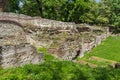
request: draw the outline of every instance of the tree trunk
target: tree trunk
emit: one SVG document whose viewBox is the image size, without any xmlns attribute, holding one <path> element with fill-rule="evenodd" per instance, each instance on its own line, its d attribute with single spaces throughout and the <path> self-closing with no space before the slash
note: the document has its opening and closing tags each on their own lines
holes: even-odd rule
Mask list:
<svg viewBox="0 0 120 80">
<path fill-rule="evenodd" d="M 8 0 L 0 0 L 0 12 L 4 12 L 8 11 Z"/>
<path fill-rule="evenodd" d="M 40 14 L 41 18 L 42 16 L 42 0 L 38 1 L 40 0 L 36 0 L 38 7 Z"/>
</svg>

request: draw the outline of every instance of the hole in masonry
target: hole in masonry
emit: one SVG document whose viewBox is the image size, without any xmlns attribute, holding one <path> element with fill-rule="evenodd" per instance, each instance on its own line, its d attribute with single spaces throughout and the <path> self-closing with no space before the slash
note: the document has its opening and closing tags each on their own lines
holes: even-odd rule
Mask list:
<svg viewBox="0 0 120 80">
<path fill-rule="evenodd" d="M 79 56 L 81 51 L 79 49 L 76 53 L 78 54 L 74 55 L 76 56 L 71 59 L 74 60 Z"/>
<path fill-rule="evenodd" d="M 0 64 L 1 66 L 2 54 L 2 46 L 0 46 Z"/>
</svg>

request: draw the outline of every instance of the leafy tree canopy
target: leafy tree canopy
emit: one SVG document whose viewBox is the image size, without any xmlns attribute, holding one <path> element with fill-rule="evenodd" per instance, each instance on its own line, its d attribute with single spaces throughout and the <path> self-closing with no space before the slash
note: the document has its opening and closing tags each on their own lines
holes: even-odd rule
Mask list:
<svg viewBox="0 0 120 80">
<path fill-rule="evenodd" d="M 120 8 L 120 0 L 101 0 L 98 2 L 95 1 L 97 0 L 9 0 L 10 5 L 9 3 L 10 8 L 9 11 L 11 12 L 15 12 L 24 14 L 32 16 L 41 16 L 41 17 L 55 20 L 59 20 L 68 22 L 85 23 L 101 25 L 109 25 L 115 27 L 119 32 L 120 28 L 119 26 L 120 24 L 120 12 L 119 14 Z M 22 5 L 19 4 L 21 3 Z"/>
</svg>

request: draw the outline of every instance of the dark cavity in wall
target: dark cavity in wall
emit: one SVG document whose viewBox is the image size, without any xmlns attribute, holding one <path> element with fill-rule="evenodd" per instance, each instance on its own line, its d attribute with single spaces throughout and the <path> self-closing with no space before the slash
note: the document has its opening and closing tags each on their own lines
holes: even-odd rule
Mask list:
<svg viewBox="0 0 120 80">
<path fill-rule="evenodd" d="M 76 55 L 74 55 L 76 56 L 71 59 L 74 60 L 79 56 L 81 51 L 79 50 L 78 50 Z"/>
<path fill-rule="evenodd" d="M 0 64 L 1 66 L 2 54 L 2 46 L 0 46 Z"/>
</svg>

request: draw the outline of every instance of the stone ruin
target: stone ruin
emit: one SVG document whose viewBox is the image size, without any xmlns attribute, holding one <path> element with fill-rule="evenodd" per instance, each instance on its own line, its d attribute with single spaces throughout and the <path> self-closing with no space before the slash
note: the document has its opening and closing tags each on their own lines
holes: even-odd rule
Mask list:
<svg viewBox="0 0 120 80">
<path fill-rule="evenodd" d="M 39 17 L 33 17 L 21 14 L 10 13 L 2 12 L 0 14 L 0 20 L 4 20 L 13 21 L 23 26 L 26 26 L 23 28 L 27 29 L 25 28 L 32 28 L 30 27 L 42 30 L 53 30 L 57 29 L 62 30 L 76 30 L 75 23 L 73 22 L 65 22 L 53 20 L 46 19 Z"/>
<path fill-rule="evenodd" d="M 20 26 L 16 24 L 13 22 L 4 21 L 0 21 L 0 45 L 3 46 L 1 45 L 6 45 L 7 43 L 7 45 L 11 44 L 14 45 L 18 44 L 18 45 L 22 43 L 27 43 L 26 36 L 25 32 L 23 31 L 22 26 Z"/>
<path fill-rule="evenodd" d="M 0 24 L 0 66 L 4 68 L 13 67 L 21 66 L 22 65 L 31 63 L 35 64 L 40 63 L 43 59 L 43 55 L 42 53 L 40 54 L 37 53 L 36 48 L 31 45 L 28 42 L 27 44 L 26 34 L 23 29 L 22 26 L 21 26 L 14 22 L 8 21 L 2 21 L 1 19 Z"/>
<path fill-rule="evenodd" d="M 28 43 L 35 46 L 36 47 L 46 47 L 48 52 L 48 53 L 52 54 L 57 57 L 61 59 L 68 60 L 72 60 L 76 58 L 78 56 L 83 57 L 85 52 L 89 51 L 94 47 L 99 44 L 110 35 L 109 32 L 108 28 L 103 28 L 105 29 L 100 28 L 96 28 L 96 27 L 84 24 L 80 25 L 78 23 L 78 25 L 73 22 L 64 22 L 52 20 L 46 19 L 39 17 L 32 17 L 21 14 L 9 13 L 2 12 L 1 14 L 0 12 L 0 17 L 1 25 L 4 25 L 4 29 L 2 30 L 0 30 L 2 34 L 1 36 L 0 34 L 0 41 L 1 41 L 0 45 L 2 46 L 9 45 L 13 45 L 17 46 L 22 45 Z M 10 27 L 5 22 L 5 21 L 9 22 Z M 15 28 L 15 27 L 14 25 L 15 25 L 20 27 Z M 4 32 L 4 30 L 8 30 L 7 32 Z M 6 29 L 5 25 L 6 26 L 9 27 Z M 10 34 L 7 34 L 8 31 L 9 31 Z M 31 62 L 33 61 L 28 60 Z M 15 24 L 13 25 L 13 22 Z M 96 33 L 99 32 L 101 33 Z M 29 47 L 28 49 L 30 49 Z M 7 36 L 8 35 L 10 36 Z M 16 47 L 15 48 L 16 50 Z"/>
</svg>

